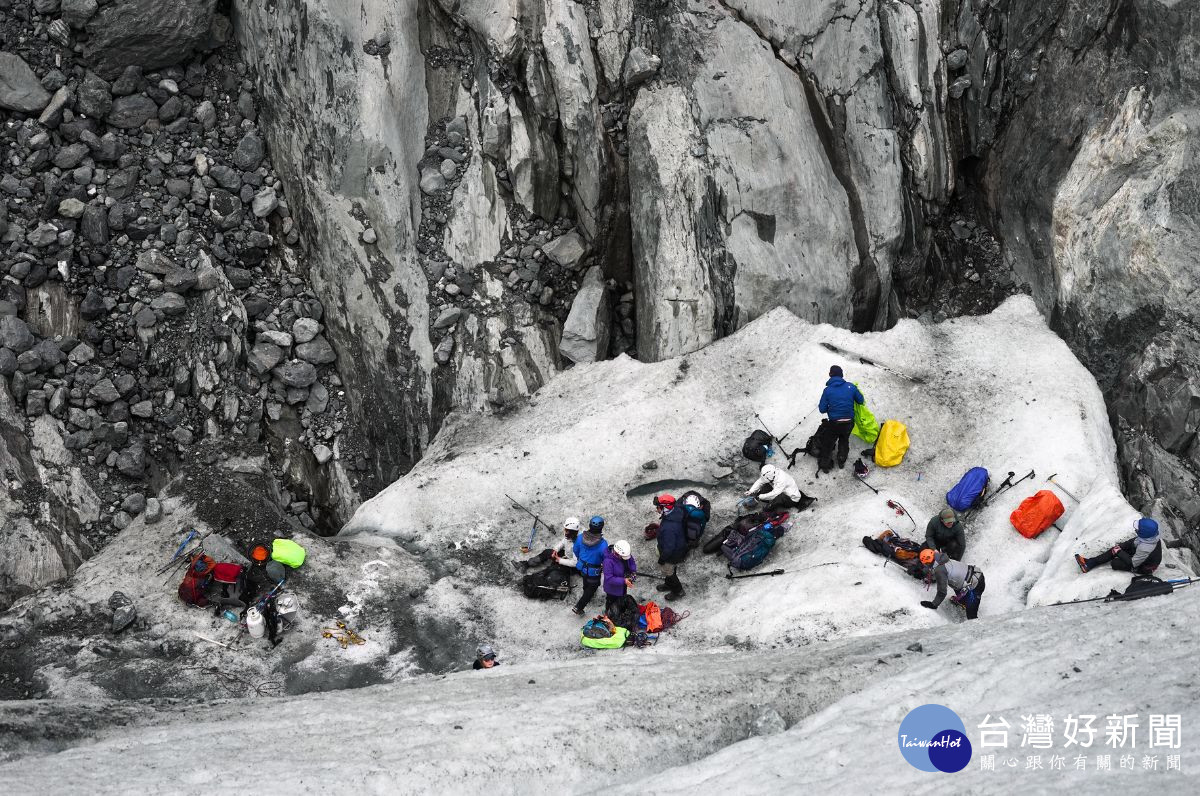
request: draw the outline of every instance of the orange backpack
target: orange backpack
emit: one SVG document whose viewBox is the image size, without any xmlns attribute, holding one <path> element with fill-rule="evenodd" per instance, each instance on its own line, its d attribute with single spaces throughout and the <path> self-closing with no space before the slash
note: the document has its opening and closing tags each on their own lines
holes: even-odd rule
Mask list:
<svg viewBox="0 0 1200 796">
<path fill-rule="evenodd" d="M 1052 525 L 1064 512 L 1063 504 L 1054 493 L 1048 490 L 1041 490 L 1032 496 L 1023 500 L 1010 516 L 1010 520 L 1015 529 L 1023 536 L 1031 539 L 1036 537 Z"/>
<path fill-rule="evenodd" d="M 658 605 L 654 601 L 649 601 L 641 606 L 641 611 L 646 623 L 646 633 L 657 633 L 663 631 L 663 624 L 661 611 Z"/>
</svg>

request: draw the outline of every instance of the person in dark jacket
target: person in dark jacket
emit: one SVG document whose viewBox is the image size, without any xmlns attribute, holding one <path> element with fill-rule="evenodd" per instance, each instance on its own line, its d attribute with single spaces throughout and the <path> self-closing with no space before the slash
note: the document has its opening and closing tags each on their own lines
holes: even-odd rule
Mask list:
<svg viewBox="0 0 1200 796">
<path fill-rule="evenodd" d="M 849 452 L 849 438 L 854 426 L 854 404 L 866 404 L 863 395 L 855 385 L 844 380 L 842 368 L 834 364 L 829 371 L 829 378 L 820 399 L 818 409 L 827 415 L 836 435 L 837 443 L 837 467 L 844 468 Z"/>
<path fill-rule="evenodd" d="M 1077 553 L 1075 557 L 1078 565 L 1083 573 L 1110 562 L 1113 569 L 1147 575 L 1152 574 L 1162 563 L 1162 547 L 1159 525 L 1155 520 L 1144 516 L 1135 522 L 1134 527 L 1136 534 L 1134 538 L 1127 540 L 1092 558 L 1085 558 Z"/>
<path fill-rule="evenodd" d="M 619 540 L 606 551 L 603 563 L 603 588 L 606 596 L 605 615 L 612 617 L 614 609 L 631 587 L 637 571 L 636 561 L 632 556 L 629 541 Z"/>
<path fill-rule="evenodd" d="M 667 593 L 665 599 L 672 600 L 682 597 L 685 593 L 677 573 L 678 565 L 684 561 L 688 553 L 689 548 L 686 531 L 687 518 L 686 507 L 676 503 L 672 497 L 669 502 L 665 500 L 668 496 L 664 496 L 657 501 L 660 518 L 657 539 L 659 555 L 658 563 L 665 580 L 655 586 L 656 590 Z"/>
<path fill-rule="evenodd" d="M 482 644 L 477 651 L 477 657 L 472 666 L 473 670 L 489 669 L 499 665 L 498 656 L 493 647 L 489 644 Z"/>
<path fill-rule="evenodd" d="M 921 553 L 919 559 L 922 564 L 930 568 L 933 579 L 937 586 L 937 592 L 934 600 L 920 602 L 921 606 L 936 610 L 946 596 L 948 587 L 955 592 L 951 600 L 965 608 L 967 620 L 977 619 L 980 602 L 985 589 L 985 581 L 983 573 L 972 565 L 968 565 L 950 558 L 945 553 L 926 548 Z"/>
<path fill-rule="evenodd" d="M 954 510 L 947 507 L 937 516 L 931 518 L 927 524 L 924 545 L 925 547 L 944 552 L 953 560 L 960 561 L 965 551 L 966 542 L 964 529 Z"/>
<path fill-rule="evenodd" d="M 576 560 L 576 567 L 582 575 L 583 583 L 581 597 L 572 608 L 575 614 L 582 615 L 584 607 L 589 603 L 600 587 L 604 557 L 608 547 L 607 541 L 603 538 L 604 520 L 602 516 L 593 516 L 586 531 L 577 537 L 573 545 L 573 553 Z"/>
</svg>

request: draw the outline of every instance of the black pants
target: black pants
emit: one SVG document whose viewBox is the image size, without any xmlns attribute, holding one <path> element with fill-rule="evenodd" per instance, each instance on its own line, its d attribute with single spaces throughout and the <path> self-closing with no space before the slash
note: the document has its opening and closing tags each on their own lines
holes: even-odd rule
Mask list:
<svg viewBox="0 0 1200 796">
<path fill-rule="evenodd" d="M 970 592 L 962 604 L 966 611 L 966 616 L 968 620 L 976 619 L 982 595 L 985 589 L 985 578 L 981 572 L 978 578 L 978 583 L 973 592 L 973 596 Z"/>
<path fill-rule="evenodd" d="M 849 455 L 849 439 L 854 427 L 854 421 L 852 419 L 841 421 L 834 421 L 832 425 L 836 435 L 837 443 L 837 465 L 839 468 L 844 467 Z"/>
<path fill-rule="evenodd" d="M 1110 563 L 1112 568 L 1119 571 L 1135 571 L 1132 562 L 1132 556 L 1136 549 L 1136 540 L 1130 539 L 1086 561 L 1088 570 Z M 1157 551 L 1158 555 L 1153 554 L 1135 570 L 1139 574 L 1152 574 L 1161 560 L 1161 553 Z"/>
<path fill-rule="evenodd" d="M 539 566 L 551 560 L 552 560 L 553 550 L 549 548 L 543 550 L 538 554 L 532 558 L 527 560 L 526 564 L 528 568 L 531 568 Z"/>
<path fill-rule="evenodd" d="M 582 611 L 592 599 L 599 588 L 601 584 L 601 575 L 591 576 L 583 575 L 582 595 L 575 605 L 576 610 Z"/>
<path fill-rule="evenodd" d="M 807 508 L 815 499 L 801 493 L 801 498 L 799 502 L 794 501 L 786 493 L 782 493 L 769 501 L 765 507 L 766 511 L 776 511 L 793 508 L 802 509 Z"/>
</svg>

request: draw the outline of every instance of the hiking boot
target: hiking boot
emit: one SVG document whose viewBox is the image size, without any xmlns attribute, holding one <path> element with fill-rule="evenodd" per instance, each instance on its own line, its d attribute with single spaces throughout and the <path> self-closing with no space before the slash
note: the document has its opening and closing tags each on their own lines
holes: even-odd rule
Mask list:
<svg viewBox="0 0 1200 796">
<path fill-rule="evenodd" d="M 572 606 L 571 610 L 575 615 L 579 615 L 579 616 L 583 615 L 583 610 L 578 607 L 574 606 Z"/>
<path fill-rule="evenodd" d="M 665 582 L 660 582 L 654 586 L 655 590 L 659 592 L 666 592 L 671 590 L 671 587 Z"/>
<path fill-rule="evenodd" d="M 1076 554 L 1075 559 L 1082 573 L 1088 573 L 1088 566 L 1087 561 L 1081 554 Z"/>
<path fill-rule="evenodd" d="M 520 560 L 511 560 L 511 564 L 518 573 L 523 573 L 527 571 L 529 567 L 528 561 Z"/>
<path fill-rule="evenodd" d="M 681 598 L 685 595 L 685 591 L 681 588 L 677 590 L 673 591 L 666 594 L 664 599 L 669 602 Z"/>
<path fill-rule="evenodd" d="M 838 470 L 839 469 L 845 469 L 846 459 L 839 459 L 837 463 Z"/>
</svg>

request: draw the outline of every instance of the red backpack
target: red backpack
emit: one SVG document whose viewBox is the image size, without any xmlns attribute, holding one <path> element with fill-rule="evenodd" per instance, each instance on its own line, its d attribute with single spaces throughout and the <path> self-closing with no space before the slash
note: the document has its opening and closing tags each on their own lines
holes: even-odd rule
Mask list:
<svg viewBox="0 0 1200 796">
<path fill-rule="evenodd" d="M 206 607 L 209 603 L 207 592 L 211 582 L 216 563 L 211 557 L 202 554 L 190 563 L 178 588 L 178 595 L 185 604 Z"/>
<path fill-rule="evenodd" d="M 1064 514 L 1064 506 L 1056 495 L 1048 490 L 1042 490 L 1022 501 L 1016 510 L 1011 513 L 1010 520 L 1015 529 L 1023 536 L 1031 539 L 1036 537 L 1052 525 Z"/>
</svg>

